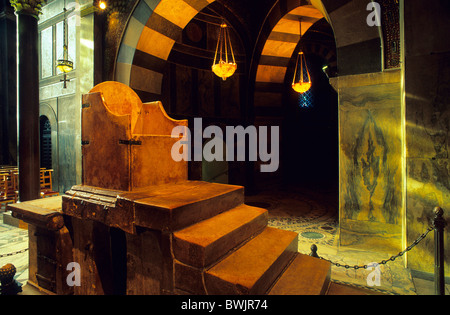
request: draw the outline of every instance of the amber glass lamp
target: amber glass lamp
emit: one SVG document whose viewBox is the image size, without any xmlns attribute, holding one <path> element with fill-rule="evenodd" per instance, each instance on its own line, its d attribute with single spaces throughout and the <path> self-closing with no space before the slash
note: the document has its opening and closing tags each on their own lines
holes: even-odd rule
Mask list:
<svg viewBox="0 0 450 315">
<path fill-rule="evenodd" d="M 212 67 L 212 71 L 218 76 L 222 78 L 224 81 L 235 73 L 237 66 L 232 48 L 228 29 L 227 24 L 223 22 L 220 26 L 219 36 L 216 48 L 214 60 Z M 229 60 L 229 53 L 231 56 L 231 60 Z M 219 57 L 219 60 L 216 59 Z"/>
<path fill-rule="evenodd" d="M 308 91 L 311 87 L 311 80 L 308 68 L 307 69 L 306 59 L 304 53 L 300 50 L 298 54 L 293 78 L 292 87 L 298 93 L 302 94 Z M 300 34 L 299 43 L 301 42 L 302 31 L 301 26 L 301 18 L 299 21 L 300 30 Z"/>
<path fill-rule="evenodd" d="M 64 45 L 63 48 L 63 58 L 57 60 L 56 68 L 62 72 L 65 73 L 67 73 L 73 70 L 73 62 L 68 59 L 68 50 L 67 45 Z"/>
<path fill-rule="evenodd" d="M 297 92 L 301 94 L 307 92 L 311 87 L 311 80 L 308 68 L 307 69 L 306 59 L 304 54 L 301 50 L 298 54 L 294 76 L 292 84 L 292 88 Z"/>
<path fill-rule="evenodd" d="M 69 59 L 68 50 L 67 29 L 67 19 L 66 14 L 67 10 L 66 7 L 66 3 L 64 0 L 64 10 L 63 31 L 63 51 L 62 58 L 59 58 L 56 62 L 56 68 L 62 72 L 64 76 L 65 77 L 61 80 L 63 83 L 63 88 L 67 88 L 67 82 L 71 81 L 69 80 L 71 79 L 67 79 L 67 73 L 71 72 L 73 69 L 73 63 L 74 62 Z"/>
<path fill-rule="evenodd" d="M 67 13 L 66 4 L 64 0 L 64 10 L 63 31 L 63 53 L 62 58 L 58 59 L 56 63 L 56 68 L 65 74 L 73 70 L 73 62 L 69 60 L 68 52 L 67 31 L 67 24 L 66 11 Z"/>
</svg>

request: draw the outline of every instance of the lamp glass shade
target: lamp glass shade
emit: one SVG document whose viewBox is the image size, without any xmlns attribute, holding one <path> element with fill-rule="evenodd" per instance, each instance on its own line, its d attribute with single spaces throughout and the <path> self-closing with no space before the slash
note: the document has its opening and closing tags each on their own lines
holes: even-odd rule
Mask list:
<svg viewBox="0 0 450 315">
<path fill-rule="evenodd" d="M 237 68 L 237 64 L 233 62 L 228 62 L 228 63 L 222 60 L 220 60 L 220 61 L 212 66 L 212 71 L 218 76 L 225 80 L 229 77 L 231 77 L 235 72 Z"/>
<path fill-rule="evenodd" d="M 303 93 L 304 93 L 310 89 L 312 84 L 308 68 L 307 67 L 306 60 L 305 56 L 303 52 L 299 52 L 295 69 L 294 76 L 292 84 L 292 88 L 297 92 L 302 94 Z"/>
<path fill-rule="evenodd" d="M 56 64 L 57 69 L 64 73 L 67 73 L 73 70 L 73 62 L 69 60 L 62 59 L 58 59 L 60 60 L 57 60 L 57 66 Z"/>
<path fill-rule="evenodd" d="M 227 78 L 232 76 L 235 72 L 237 68 L 233 51 L 231 44 L 230 37 L 227 25 L 223 22 L 220 27 L 218 40 L 215 53 L 214 62 L 213 60 L 212 70 L 216 75 L 220 77 L 225 81 Z M 229 61 L 229 55 L 231 56 Z"/>
<path fill-rule="evenodd" d="M 297 82 L 292 84 L 292 88 L 297 92 L 302 94 L 303 93 L 307 92 L 311 87 L 311 82 Z"/>
</svg>

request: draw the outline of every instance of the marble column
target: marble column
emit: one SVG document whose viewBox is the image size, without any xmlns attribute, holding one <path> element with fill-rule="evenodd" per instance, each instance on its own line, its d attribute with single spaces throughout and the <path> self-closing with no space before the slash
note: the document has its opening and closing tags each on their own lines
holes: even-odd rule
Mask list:
<svg viewBox="0 0 450 315">
<path fill-rule="evenodd" d="M 43 0 L 15 1 L 12 0 L 11 3 L 15 10 L 17 17 L 17 85 L 18 145 L 19 189 L 19 200 L 24 201 L 36 199 L 40 197 L 40 183 L 39 138 L 39 89 L 38 46 L 38 18 Z"/>
</svg>

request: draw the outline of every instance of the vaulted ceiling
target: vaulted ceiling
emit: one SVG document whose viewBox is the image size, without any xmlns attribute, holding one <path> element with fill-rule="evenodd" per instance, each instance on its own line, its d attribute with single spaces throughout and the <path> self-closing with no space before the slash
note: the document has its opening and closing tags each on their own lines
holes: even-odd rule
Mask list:
<svg viewBox="0 0 450 315">
<path fill-rule="evenodd" d="M 163 69 L 172 51 L 180 41 L 183 31 L 193 19 L 205 13 L 201 11 L 214 12 L 227 20 L 244 45 L 242 53 L 247 63 L 247 69 L 250 77 L 254 76 L 256 90 L 262 83 L 263 89 L 267 83 L 280 84 L 284 82 L 287 68 L 300 39 L 300 28 L 303 35 L 313 24 L 323 18 L 322 13 L 306 1 L 284 1 L 285 6 L 274 0 L 250 0 L 244 1 L 220 0 L 140 0 L 137 5 L 130 19 L 122 40 L 115 67 L 115 79 L 128 85 L 151 98 L 158 99 L 161 94 L 163 78 Z M 324 48 L 314 47 L 313 53 L 324 53 Z M 331 53 L 327 56 L 335 63 L 335 56 Z M 330 52 L 329 48 L 326 53 Z"/>
</svg>

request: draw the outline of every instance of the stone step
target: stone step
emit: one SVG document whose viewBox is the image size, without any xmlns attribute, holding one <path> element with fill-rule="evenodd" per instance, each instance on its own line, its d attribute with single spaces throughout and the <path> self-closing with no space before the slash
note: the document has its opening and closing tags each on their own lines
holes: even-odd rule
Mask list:
<svg viewBox="0 0 450 315">
<path fill-rule="evenodd" d="M 298 253 L 291 263 L 267 294 L 272 295 L 322 295 L 326 294 L 330 284 L 331 266 L 330 262 L 309 256 L 304 254 Z"/>
<path fill-rule="evenodd" d="M 298 244 L 297 233 L 268 227 L 266 227 L 261 233 L 231 254 L 209 269 L 205 272 L 204 279 L 207 294 L 243 295 L 250 294 L 265 294 L 275 280 L 297 252 Z"/>
<path fill-rule="evenodd" d="M 119 203 L 126 208 L 126 204 L 134 204 L 134 211 L 135 225 L 147 228 L 165 231 L 175 231 L 209 218 L 244 203 L 244 187 L 198 181 L 182 181 L 180 182 L 150 187 L 143 190 L 120 194 L 117 198 Z"/>
<path fill-rule="evenodd" d="M 178 261 L 191 266 L 202 268 L 215 262 L 234 248 L 261 231 L 266 227 L 268 218 L 268 211 L 264 209 L 250 206 L 243 204 L 232 209 L 206 220 L 200 222 L 174 233 L 173 236 L 173 250 L 174 256 Z"/>
</svg>

